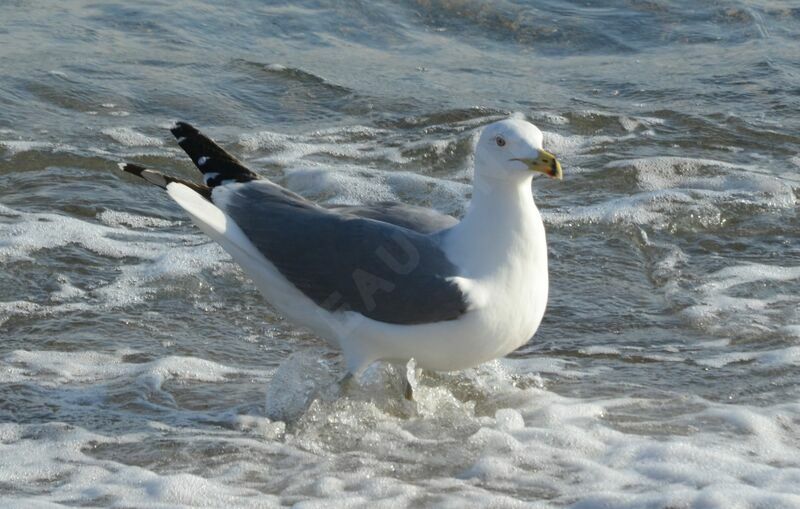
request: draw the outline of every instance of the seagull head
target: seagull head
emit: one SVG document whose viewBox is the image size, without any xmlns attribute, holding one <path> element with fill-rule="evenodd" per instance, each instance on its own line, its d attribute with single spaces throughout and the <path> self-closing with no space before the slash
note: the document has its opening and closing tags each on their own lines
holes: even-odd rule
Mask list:
<svg viewBox="0 0 800 509">
<path fill-rule="evenodd" d="M 475 152 L 476 170 L 483 177 L 519 180 L 526 180 L 536 171 L 557 179 L 562 179 L 562 168 L 555 156 L 542 148 L 543 136 L 541 131 L 531 123 L 518 119 L 506 119 L 486 126 L 480 135 Z"/>
</svg>

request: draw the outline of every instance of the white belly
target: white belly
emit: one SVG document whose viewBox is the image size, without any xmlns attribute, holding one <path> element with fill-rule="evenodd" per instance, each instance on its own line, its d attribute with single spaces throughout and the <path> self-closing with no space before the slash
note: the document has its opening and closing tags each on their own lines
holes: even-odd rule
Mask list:
<svg viewBox="0 0 800 509">
<path fill-rule="evenodd" d="M 506 355 L 528 342 L 537 330 L 545 311 L 548 295 L 548 274 L 546 249 L 540 249 L 529 259 L 521 259 L 503 266 L 507 268 L 504 273 L 495 273 L 483 280 L 470 281 L 474 287 L 469 293 L 477 298 L 476 306 L 457 320 L 410 326 L 389 324 L 368 319 L 354 313 L 349 314 L 349 326 L 340 331 L 339 341 L 352 370 L 358 372 L 374 360 L 405 361 L 413 357 L 419 367 L 432 370 L 447 371 L 465 369 Z"/>
</svg>

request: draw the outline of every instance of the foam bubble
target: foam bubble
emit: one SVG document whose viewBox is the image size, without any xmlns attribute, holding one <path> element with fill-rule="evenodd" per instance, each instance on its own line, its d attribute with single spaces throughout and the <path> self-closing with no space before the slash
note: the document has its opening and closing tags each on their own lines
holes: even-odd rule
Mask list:
<svg viewBox="0 0 800 509">
<path fill-rule="evenodd" d="M 793 325 L 788 325 L 781 327 L 780 331 L 788 336 L 791 336 L 796 338 L 800 338 L 800 324 L 791 324 Z"/>
<path fill-rule="evenodd" d="M 797 200 L 792 186 L 780 179 L 755 172 L 751 169 L 713 160 L 665 157 L 615 161 L 607 164 L 606 168 L 612 170 L 633 169 L 642 192 L 627 196 L 614 197 L 595 204 L 564 207 L 558 210 L 545 212 L 543 216 L 547 222 L 558 225 L 585 224 L 625 224 L 648 225 L 661 229 L 668 227 L 676 222 L 690 222 L 705 228 L 724 224 L 723 208 L 730 206 L 744 206 L 786 209 L 796 206 Z"/>
<path fill-rule="evenodd" d="M 135 231 L 123 227 L 109 226 L 58 214 L 21 212 L 5 207 L 0 212 L 13 218 L 10 222 L 0 222 L 0 259 L 7 263 L 33 259 L 42 250 L 57 250 L 66 246 L 78 246 L 98 255 L 113 259 L 136 258 L 141 262 L 122 264 L 114 280 L 87 290 L 77 289 L 63 282 L 62 289 L 51 294 L 49 300 L 42 302 L 17 301 L 0 303 L 0 324 L 15 316 L 40 316 L 67 313 L 90 309 L 111 309 L 141 302 L 155 293 L 154 282 L 189 277 L 202 271 L 228 265 L 229 257 L 219 246 L 211 242 L 198 245 L 186 245 L 197 241 L 198 235 L 178 234 L 160 231 Z M 166 226 L 159 219 L 107 211 L 99 215 L 107 222 L 140 226 Z"/>
<path fill-rule="evenodd" d="M 313 399 L 324 395 L 336 396 L 336 382 L 334 374 L 330 367 L 319 361 L 321 354 L 317 351 L 303 351 L 294 353 L 280 365 L 269 385 L 266 396 L 266 415 L 273 420 L 294 422 L 307 410 Z"/>
<path fill-rule="evenodd" d="M 109 284 L 98 288 L 92 291 L 92 296 L 102 302 L 104 307 L 112 308 L 126 306 L 142 302 L 156 291 L 150 286 L 153 282 L 165 279 L 188 277 L 208 269 L 218 267 L 221 262 L 228 261 L 229 257 L 218 245 L 210 243 L 198 246 L 184 247 L 172 246 L 167 250 L 163 251 L 151 262 L 145 262 L 140 264 L 123 266 L 117 279 Z"/>
<path fill-rule="evenodd" d="M 520 413 L 513 409 L 505 408 L 507 409 L 499 409 L 495 414 L 495 418 L 498 428 L 505 431 L 512 431 L 524 429 L 524 420 Z"/>
<path fill-rule="evenodd" d="M 547 223 L 559 226 L 567 226 L 577 224 L 625 224 L 648 225 L 662 228 L 667 225 L 669 217 L 667 213 L 674 203 L 691 203 L 690 198 L 683 193 L 675 192 L 643 194 L 613 199 L 593 205 L 583 205 L 567 207 L 553 211 L 542 211 L 543 220 Z"/>
<path fill-rule="evenodd" d="M 558 133 L 545 131 L 544 136 L 543 145 L 547 150 L 556 154 L 560 157 L 569 156 L 579 154 L 596 145 L 615 141 L 615 138 L 608 136 L 563 135 Z"/>
<path fill-rule="evenodd" d="M 60 283 L 60 289 L 50 294 L 50 300 L 57 302 L 63 302 L 70 301 L 82 298 L 86 295 L 85 291 L 71 284 L 66 280 L 62 280 Z"/>
<path fill-rule="evenodd" d="M 186 380 L 208 382 L 223 382 L 232 376 L 250 376 L 263 378 L 267 372 L 230 367 L 211 361 L 191 357 L 169 356 L 143 363 L 125 362 L 126 358 L 136 353 L 132 350 L 121 350 L 113 354 L 88 351 L 84 352 L 38 351 L 16 350 L 2 357 L 3 364 L 14 366 L 15 373 L 13 378 L 6 378 L 4 382 L 36 381 L 37 384 L 52 386 L 69 383 L 75 384 L 94 383 L 119 379 L 131 379 L 151 389 L 159 389 L 165 380 Z"/>
<path fill-rule="evenodd" d="M 14 316 L 28 316 L 41 313 L 45 308 L 37 303 L 21 300 L 12 301 L 0 302 L 0 326 Z"/>
<path fill-rule="evenodd" d="M 75 150 L 74 148 L 64 144 L 39 141 L 5 140 L 0 140 L 0 146 L 10 155 L 16 155 L 20 153 L 32 151 L 62 152 Z"/>
<path fill-rule="evenodd" d="M 633 132 L 640 128 L 646 129 L 645 133 L 650 134 L 653 132 L 648 129 L 656 125 L 660 125 L 664 124 L 664 120 L 659 118 L 649 117 L 637 117 L 621 116 L 617 118 L 617 120 L 623 129 L 628 132 Z"/>
<path fill-rule="evenodd" d="M 558 114 L 546 112 L 543 112 L 535 116 L 537 118 L 541 118 L 547 122 L 554 125 L 565 125 L 570 123 L 569 119 L 566 117 Z"/>
<path fill-rule="evenodd" d="M 682 315 L 695 325 L 715 334 L 740 336 L 744 334 L 773 334 L 783 325 L 791 325 L 792 321 L 800 319 L 800 315 L 797 310 L 798 299 L 796 294 L 791 294 L 776 292 L 769 296 L 752 296 L 739 294 L 737 290 L 756 284 L 762 285 L 769 281 L 784 282 L 800 281 L 800 266 L 792 267 L 751 263 L 727 267 L 708 275 L 703 283 L 692 290 L 698 302 L 683 309 Z M 733 361 L 722 358 L 723 365 Z"/>
<path fill-rule="evenodd" d="M 763 351 L 752 351 L 744 352 L 740 351 L 728 352 L 697 359 L 695 361 L 699 364 L 706 366 L 717 368 L 721 368 L 731 364 L 743 362 L 756 362 L 756 369 L 762 369 L 767 370 L 789 366 L 796 366 L 800 365 L 800 347 L 796 346 Z"/>
<path fill-rule="evenodd" d="M 352 166 L 337 166 L 332 169 L 327 165 L 309 165 L 305 167 L 287 170 L 285 183 L 290 189 L 314 200 L 333 205 L 350 205 L 381 201 L 420 202 L 427 205 L 433 203 L 444 208 L 443 212 L 452 213 L 461 210 L 466 202 L 466 196 L 469 191 L 468 185 L 403 171 L 387 172 Z"/>
<path fill-rule="evenodd" d="M 605 166 L 610 169 L 633 168 L 641 188 L 648 191 L 667 189 L 684 189 L 701 193 L 703 197 L 712 201 L 737 201 L 782 208 L 794 207 L 796 199 L 792 186 L 775 177 L 763 174 L 753 167 L 736 165 L 715 160 L 664 156 L 658 157 L 615 161 Z"/>
<path fill-rule="evenodd" d="M 320 155 L 364 161 L 376 160 L 400 164 L 405 164 L 410 162 L 398 148 L 379 145 L 370 141 L 384 132 L 380 130 L 361 126 L 324 130 L 304 135 L 290 135 L 267 131 L 241 136 L 238 142 L 249 151 L 264 150 L 269 151 L 270 155 L 255 160 L 261 163 L 288 165 L 300 159 L 314 155 Z"/>
<path fill-rule="evenodd" d="M 164 143 L 162 139 L 148 136 L 138 132 L 129 127 L 114 127 L 104 129 L 100 132 L 112 138 L 119 143 L 127 147 L 146 146 L 162 146 Z M 121 112 L 115 112 L 119 114 Z"/>
<path fill-rule="evenodd" d="M 221 480 L 217 481 L 189 473 L 171 473 L 159 474 L 141 467 L 93 458 L 89 452 L 98 447 L 124 447 L 134 445 L 143 438 L 139 435 L 123 435 L 112 438 L 80 428 L 59 423 L 40 425 L 0 424 L 9 440 L 1 445 L 3 453 L 0 457 L 0 480 L 4 485 L 24 488 L 27 496 L 19 499 L 21 506 L 47 506 L 66 499 L 83 501 L 86 505 L 107 505 L 109 500 L 119 501 L 126 506 L 218 507 L 223 506 L 260 507 L 276 504 L 276 500 L 272 497 L 251 489 L 230 486 Z M 55 482 L 69 477 L 69 483 Z M 30 490 L 34 486 L 41 486 L 34 490 Z"/>
<path fill-rule="evenodd" d="M 53 249 L 72 244 L 81 246 L 97 254 L 117 258 L 131 256 L 150 259 L 157 255 L 151 244 L 135 241 L 143 238 L 139 234 L 84 221 L 70 216 L 51 213 L 19 213 L 18 220 L 8 223 L 0 223 L 0 236 L 4 241 L 0 248 L 0 259 L 11 260 L 28 258 L 32 254 L 43 249 Z M 148 234 L 163 239 L 165 234 L 151 233 Z M 128 237 L 121 239 L 114 238 L 120 234 Z"/>
<path fill-rule="evenodd" d="M 800 404 L 759 407 L 713 403 L 696 397 L 690 412 L 671 416 L 669 426 L 685 429 L 684 434 L 650 435 L 640 430 L 664 425 L 660 417 L 648 417 L 647 409 L 663 407 L 663 398 L 570 398 L 540 387 L 519 386 L 514 375 L 520 359 L 484 365 L 475 379 L 468 372 L 443 375 L 426 374 L 419 383 L 417 409 L 402 406 L 403 398 L 377 398 L 374 391 L 351 391 L 335 398 L 315 398 L 295 422 L 285 425 L 262 417 L 223 412 L 217 415 L 180 408 L 180 398 L 161 409 L 147 429 L 113 437 L 62 424 L 36 425 L 0 424 L 0 480 L 13 488 L 31 490 L 45 501 L 69 499 L 87 504 L 112 500 L 118 505 L 135 506 L 167 503 L 182 506 L 302 504 L 319 507 L 334 501 L 355 505 L 419 501 L 420 496 L 437 498 L 444 506 L 471 504 L 525 507 L 529 500 L 546 498 L 553 506 L 593 507 L 597 504 L 630 507 L 704 504 L 709 507 L 729 507 L 739 499 L 751 505 L 790 507 L 800 500 L 800 466 L 796 427 L 788 425 L 800 416 Z M 64 397 L 66 387 L 94 388 L 113 383 L 166 392 L 160 383 L 167 378 L 218 384 L 237 376 L 268 378 L 268 372 L 236 369 L 187 357 L 171 357 L 137 364 L 126 361 L 126 353 L 14 351 L 0 360 L 0 376 L 52 388 L 54 398 Z M 283 367 L 288 378 L 277 373 L 271 383 L 288 394 L 318 377 L 310 357 L 299 363 L 288 361 Z M 102 455 L 102 450 L 135 447 L 140 466 L 129 466 Z M 614 416 L 640 415 L 638 426 L 626 431 L 614 426 Z M 173 473 L 160 473 L 164 447 L 174 451 Z M 53 485 L 42 480 L 69 477 L 71 482 Z M 490 381 L 491 389 L 471 384 L 479 380 Z M 207 454 L 208 461 L 197 465 L 196 454 Z M 271 494 L 250 491 L 256 485 L 266 488 Z M 208 420 L 231 427 L 203 426 Z"/>
<path fill-rule="evenodd" d="M 179 224 L 178 222 L 166 220 L 160 218 L 138 215 L 126 212 L 111 210 L 104 210 L 97 215 L 98 219 L 105 224 L 113 227 L 124 226 L 129 226 L 135 228 L 160 228 Z"/>
</svg>

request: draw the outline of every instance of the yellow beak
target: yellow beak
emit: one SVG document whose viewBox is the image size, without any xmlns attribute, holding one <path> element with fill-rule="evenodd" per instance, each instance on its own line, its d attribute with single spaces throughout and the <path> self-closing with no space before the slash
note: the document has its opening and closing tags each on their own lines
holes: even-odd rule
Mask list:
<svg viewBox="0 0 800 509">
<path fill-rule="evenodd" d="M 511 160 L 520 161 L 527 165 L 532 171 L 537 171 L 545 174 L 553 178 L 561 180 L 563 177 L 562 167 L 554 155 L 544 150 L 539 150 L 537 159 L 527 158 L 516 158 Z"/>
</svg>

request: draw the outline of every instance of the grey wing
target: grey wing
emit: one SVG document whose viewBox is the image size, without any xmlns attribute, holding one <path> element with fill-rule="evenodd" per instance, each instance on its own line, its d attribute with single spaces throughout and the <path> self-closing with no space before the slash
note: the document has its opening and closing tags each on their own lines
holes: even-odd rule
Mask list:
<svg viewBox="0 0 800 509">
<path fill-rule="evenodd" d="M 212 199 L 243 231 L 260 252 L 297 288 L 319 305 L 329 310 L 352 310 L 378 321 L 399 324 L 422 324 L 456 319 L 467 311 L 467 298 L 450 278 L 459 275 L 457 268 L 451 263 L 434 238 L 414 230 L 339 211 L 331 211 L 283 192 L 281 187 L 264 180 L 230 186 L 221 186 L 214 189 Z"/>
<path fill-rule="evenodd" d="M 434 233 L 451 227 L 458 223 L 457 219 L 451 216 L 443 214 L 431 209 L 394 202 L 380 202 L 364 206 L 335 206 L 330 208 L 340 213 L 350 214 L 399 226 L 424 234 Z"/>
</svg>

